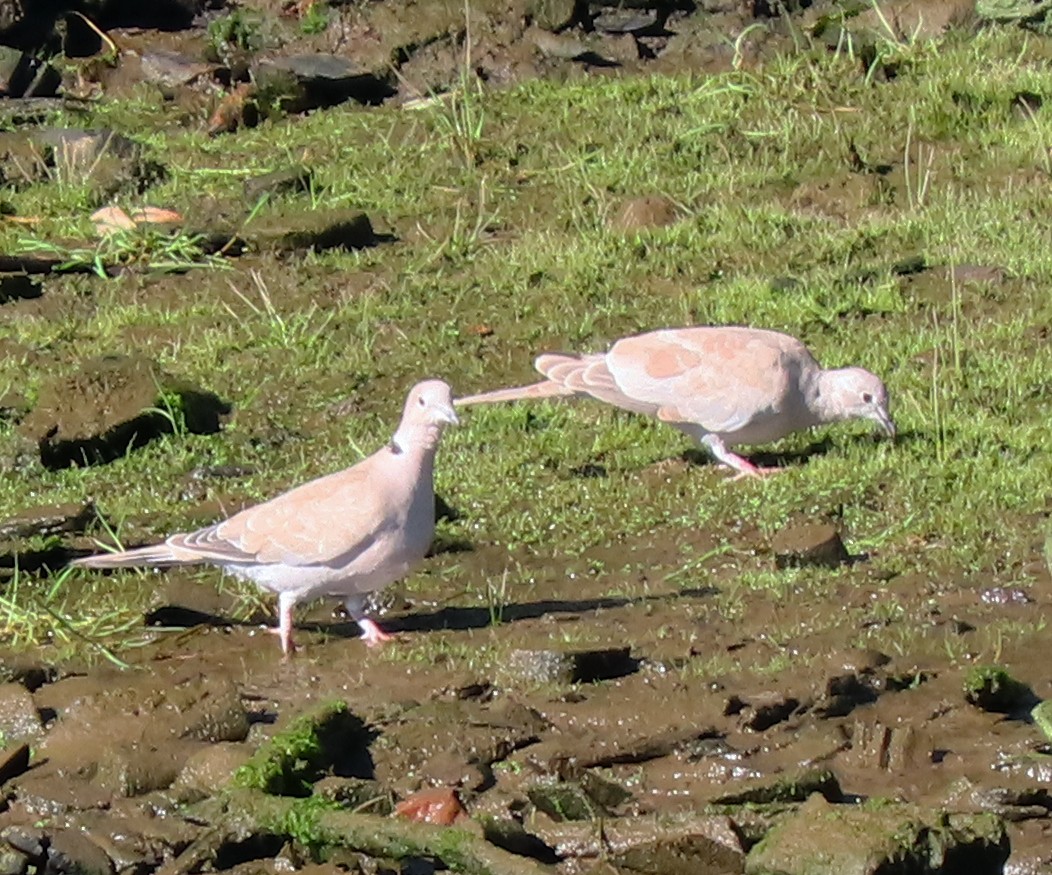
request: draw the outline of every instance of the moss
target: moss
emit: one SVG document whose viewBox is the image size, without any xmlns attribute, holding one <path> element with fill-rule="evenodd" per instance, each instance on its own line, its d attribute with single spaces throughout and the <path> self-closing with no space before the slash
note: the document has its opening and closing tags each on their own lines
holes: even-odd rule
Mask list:
<svg viewBox="0 0 1052 875">
<path fill-rule="evenodd" d="M 986 711 L 1006 713 L 1025 707 L 1033 702 L 1035 698 L 1033 693 L 1027 685 L 1014 679 L 1003 667 L 992 665 L 974 667 L 966 676 L 964 682 L 964 693 L 968 702 Z"/>
<path fill-rule="evenodd" d="M 310 796 L 313 782 L 328 768 L 356 744 L 364 743 L 364 727 L 360 720 L 349 712 L 346 701 L 331 701 L 293 719 L 287 728 L 276 734 L 261 746 L 247 763 L 234 774 L 234 785 L 239 788 L 260 790 L 268 794 L 288 796 Z"/>
</svg>

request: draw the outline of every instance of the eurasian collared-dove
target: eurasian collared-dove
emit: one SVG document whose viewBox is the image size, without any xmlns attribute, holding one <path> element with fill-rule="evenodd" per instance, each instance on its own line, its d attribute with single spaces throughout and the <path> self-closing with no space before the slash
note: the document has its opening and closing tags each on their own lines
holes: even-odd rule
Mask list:
<svg viewBox="0 0 1052 875">
<path fill-rule="evenodd" d="M 536 359 L 535 368 L 547 378 L 543 382 L 456 399 L 456 405 L 563 396 L 590 396 L 630 411 L 651 415 L 680 429 L 703 445 L 717 460 L 745 476 L 759 476 L 776 469 L 761 469 L 730 450 L 733 445 L 766 443 L 815 425 L 854 418 L 871 419 L 893 438 L 896 430 L 888 411 L 888 394 L 880 378 L 861 368 L 823 369 L 800 340 L 775 331 L 733 326 L 657 330 L 619 340 L 604 354 L 543 354 Z"/>
<path fill-rule="evenodd" d="M 435 380 L 418 383 L 409 393 L 399 427 L 388 445 L 347 469 L 308 482 L 259 505 L 247 508 L 226 520 L 193 532 L 173 535 L 160 545 L 80 558 L 70 564 L 95 568 L 134 566 L 176 566 L 203 563 L 215 565 L 278 595 L 280 640 L 284 654 L 292 651 L 292 610 L 297 602 L 324 596 L 341 598 L 361 629 L 366 643 L 372 645 L 391 638 L 363 613 L 367 596 L 404 576 L 427 553 L 434 531 L 433 461 L 445 425 L 457 423 L 449 385 Z"/>
</svg>

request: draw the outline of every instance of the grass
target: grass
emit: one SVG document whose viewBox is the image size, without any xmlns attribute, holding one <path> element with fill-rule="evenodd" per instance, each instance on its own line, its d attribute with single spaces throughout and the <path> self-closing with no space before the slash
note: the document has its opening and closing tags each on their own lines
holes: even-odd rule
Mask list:
<svg viewBox="0 0 1052 875">
<path fill-rule="evenodd" d="M 741 322 L 788 331 L 804 339 L 825 364 L 862 364 L 886 377 L 902 438 L 896 445 L 872 441 L 865 426 L 840 426 L 788 439 L 775 449 L 793 454 L 827 438 L 830 447 L 768 482 L 727 484 L 708 468 L 677 463 L 687 442 L 668 427 L 592 403 L 536 403 L 472 409 L 446 438 L 438 461 L 437 489 L 461 514 L 443 532 L 505 557 L 495 569 L 465 553 L 436 558 L 408 587 L 450 586 L 501 623 L 512 604 L 587 591 L 630 593 L 667 577 L 666 590 L 738 580 L 724 600 L 733 617 L 747 617 L 755 603 L 814 599 L 846 581 L 867 585 L 869 570 L 900 577 L 1012 580 L 1040 552 L 1032 520 L 1046 511 L 1052 444 L 1045 410 L 1052 351 L 1040 333 L 1052 320 L 1052 261 L 1041 225 L 1052 118 L 1041 106 L 1021 115 L 1012 108 L 1018 92 L 1052 95 L 1047 43 L 1013 31 L 895 44 L 895 80 L 880 84 L 849 54 L 810 49 L 721 76 L 533 82 L 499 93 L 466 82 L 453 105 L 412 111 L 344 106 L 209 140 L 192 125 L 157 124 L 165 106 L 147 87 L 128 104 L 95 106 L 88 121 L 140 137 L 169 172 L 144 200 L 199 216 L 203 202 L 250 214 L 240 189 L 245 179 L 311 157 L 316 190 L 255 205 L 246 226 L 279 210 L 361 208 L 398 242 L 360 251 L 210 260 L 188 275 L 53 278 L 41 302 L 7 310 L 0 381 L 32 396 L 49 374 L 71 372 L 85 356 L 138 349 L 236 404 L 226 431 L 216 436 L 172 435 L 106 467 L 49 472 L 34 465 L 0 483 L 0 516 L 34 503 L 94 499 L 111 519 L 149 518 L 157 537 L 192 522 L 179 482 L 195 466 L 230 463 L 253 467 L 254 475 L 223 487 L 223 498 L 257 500 L 357 460 L 387 440 L 409 384 L 428 375 L 445 376 L 459 393 L 530 380 L 532 355 L 547 348 L 601 349 L 617 336 L 657 326 Z M 838 514 L 851 551 L 870 551 L 869 562 L 841 572 L 773 573 L 764 545 L 787 522 Z M 88 233 L 85 189 L 68 180 L 5 193 L 16 212 L 38 216 L 35 245 L 67 246 L 71 235 Z M 685 207 L 683 222 L 632 237 L 610 232 L 605 219 L 625 197 L 659 191 Z M 893 600 L 888 608 L 859 608 L 837 624 L 876 618 L 900 648 L 941 648 L 920 619 Z M 894 265 L 917 255 L 928 265 L 990 265 L 1004 269 L 1004 283 L 974 283 L 899 275 Z M 0 455 L 11 459 L 20 440 L 15 425 L 0 422 Z M 153 249 L 146 262 L 197 261 L 191 250 Z M 84 622 L 103 622 L 114 606 L 82 604 Z M 0 250 L 17 250 L 23 231 L 4 223 Z M 143 596 L 129 573 L 125 592 L 128 610 Z M 778 277 L 797 281 L 785 291 L 771 290 Z M 457 564 L 455 579 L 429 573 Z M 784 634 L 809 634 L 794 618 Z M 580 476 L 588 466 L 601 466 L 606 476 Z M 223 40 L 249 39 L 235 28 Z M 854 149 L 868 169 L 852 167 Z"/>
</svg>

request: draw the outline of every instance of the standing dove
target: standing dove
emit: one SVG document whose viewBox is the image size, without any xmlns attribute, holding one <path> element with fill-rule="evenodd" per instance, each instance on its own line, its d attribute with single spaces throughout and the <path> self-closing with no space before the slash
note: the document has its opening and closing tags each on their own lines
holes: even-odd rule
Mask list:
<svg viewBox="0 0 1052 875">
<path fill-rule="evenodd" d="M 873 420 L 892 438 L 896 430 L 888 412 L 888 394 L 880 378 L 861 368 L 823 369 L 800 340 L 774 331 L 734 326 L 719 326 L 659 330 L 617 340 L 606 354 L 543 354 L 536 359 L 535 367 L 547 379 L 534 384 L 489 392 L 456 400 L 457 405 L 562 396 L 589 396 L 633 412 L 651 415 L 676 427 L 703 445 L 719 462 L 739 472 L 734 479 L 744 476 L 761 476 L 779 469 L 758 467 L 730 450 L 734 445 L 766 443 L 818 424 L 858 418 Z"/>
<path fill-rule="evenodd" d="M 293 650 L 292 611 L 297 602 L 325 596 L 342 598 L 370 647 L 391 637 L 363 613 L 367 595 L 401 578 L 427 553 L 434 531 L 433 463 L 444 426 L 458 422 L 449 385 L 433 380 L 419 383 L 410 390 L 399 427 L 388 445 L 347 469 L 310 481 L 259 505 L 247 508 L 226 520 L 190 533 L 175 534 L 159 545 L 81 558 L 70 564 L 95 568 L 212 564 L 278 595 L 280 641 L 286 656 Z"/>
</svg>

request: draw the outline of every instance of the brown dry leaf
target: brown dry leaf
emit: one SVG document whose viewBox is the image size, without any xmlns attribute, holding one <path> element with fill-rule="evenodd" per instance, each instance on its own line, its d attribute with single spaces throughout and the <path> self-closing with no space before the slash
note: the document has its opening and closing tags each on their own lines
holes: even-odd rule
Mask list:
<svg viewBox="0 0 1052 875">
<path fill-rule="evenodd" d="M 468 331 L 472 334 L 481 337 L 487 337 L 491 336 L 495 333 L 493 328 L 491 326 L 484 324 L 478 324 L 469 327 Z"/>
<path fill-rule="evenodd" d="M 135 223 L 122 208 L 114 206 L 101 208 L 93 213 L 90 217 L 99 235 L 106 235 L 135 228 Z"/>
<path fill-rule="evenodd" d="M 182 224 L 183 218 L 180 213 L 170 209 L 147 206 L 133 211 L 130 218 L 137 224 L 168 225 Z"/>
<path fill-rule="evenodd" d="M 241 83 L 221 100 L 209 120 L 206 130 L 209 136 L 214 136 L 220 133 L 235 131 L 243 120 L 246 106 L 255 93 L 255 86 L 251 83 Z"/>
<path fill-rule="evenodd" d="M 460 817 L 465 816 L 466 812 L 453 788 L 445 787 L 423 789 L 408 797 L 396 805 L 394 814 L 414 821 L 442 825 L 451 825 Z"/>
</svg>

